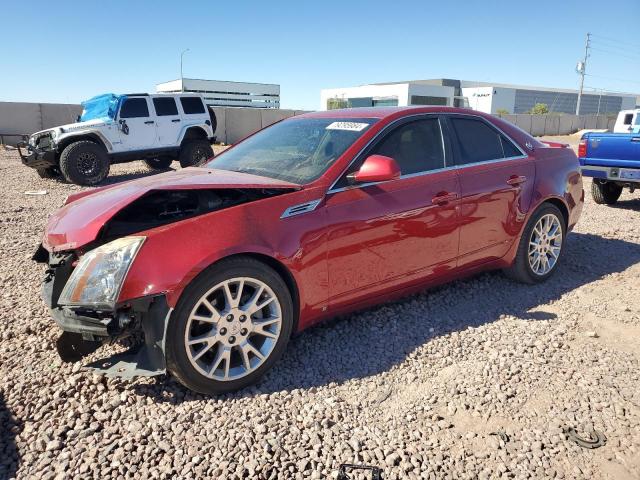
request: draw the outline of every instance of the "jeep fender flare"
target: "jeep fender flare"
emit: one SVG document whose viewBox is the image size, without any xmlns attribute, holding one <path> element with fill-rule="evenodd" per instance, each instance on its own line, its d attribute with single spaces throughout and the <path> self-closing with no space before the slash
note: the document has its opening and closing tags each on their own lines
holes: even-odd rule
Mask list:
<svg viewBox="0 0 640 480">
<path fill-rule="evenodd" d="M 211 137 L 208 132 L 209 126 L 205 124 L 196 124 L 183 127 L 179 137 L 179 142 L 181 147 L 185 140 L 196 139 L 204 139 L 209 140 Z"/>
<path fill-rule="evenodd" d="M 75 132 L 72 134 L 65 136 L 58 141 L 57 146 L 58 153 L 60 153 L 70 144 L 78 141 L 85 140 L 92 141 L 104 147 L 108 154 L 112 154 L 113 148 L 111 143 L 104 135 L 99 132 L 95 132 Z"/>
</svg>

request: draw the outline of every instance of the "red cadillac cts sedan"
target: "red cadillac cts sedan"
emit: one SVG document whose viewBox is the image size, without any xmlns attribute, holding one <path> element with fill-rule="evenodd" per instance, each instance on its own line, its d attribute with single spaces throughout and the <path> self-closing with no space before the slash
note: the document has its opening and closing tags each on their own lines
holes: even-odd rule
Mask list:
<svg viewBox="0 0 640 480">
<path fill-rule="evenodd" d="M 230 392 L 256 382 L 281 356 L 291 335 L 331 316 L 366 307 L 469 274 L 490 269 L 503 269 L 509 277 L 528 284 L 544 281 L 557 269 L 566 237 L 577 221 L 583 206 L 583 188 L 576 155 L 562 144 L 545 144 L 499 118 L 465 109 L 412 107 L 338 110 L 306 114 L 285 120 L 256 133 L 204 165 L 74 194 L 50 219 L 35 260 L 48 264 L 42 294 L 62 332 L 56 346 L 64 361 L 78 361 L 106 343 L 135 333 L 141 339 L 133 349 L 87 365 L 107 374 L 125 376 L 171 373 L 188 388 L 205 393 Z"/>
</svg>

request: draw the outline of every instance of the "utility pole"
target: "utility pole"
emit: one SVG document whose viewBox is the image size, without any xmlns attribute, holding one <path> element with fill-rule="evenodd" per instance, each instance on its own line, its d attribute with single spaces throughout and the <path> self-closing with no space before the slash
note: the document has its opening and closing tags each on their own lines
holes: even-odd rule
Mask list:
<svg viewBox="0 0 640 480">
<path fill-rule="evenodd" d="M 181 52 L 180 61 L 180 72 L 181 88 L 181 92 L 184 92 L 183 72 L 183 55 L 191 49 L 188 48 Z"/>
<path fill-rule="evenodd" d="M 590 38 L 591 34 L 587 33 L 586 35 L 584 59 L 578 63 L 577 70 L 581 76 L 580 87 L 578 95 L 576 111 L 576 115 L 579 115 L 584 84 L 584 79 L 586 72 L 586 67 L 588 56 L 589 58 Z"/>
</svg>

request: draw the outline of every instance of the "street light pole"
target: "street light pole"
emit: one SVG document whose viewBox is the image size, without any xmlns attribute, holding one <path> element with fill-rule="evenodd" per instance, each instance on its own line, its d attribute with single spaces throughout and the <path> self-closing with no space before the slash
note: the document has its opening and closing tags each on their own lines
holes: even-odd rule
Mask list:
<svg viewBox="0 0 640 480">
<path fill-rule="evenodd" d="M 190 49 L 188 48 L 181 52 L 180 61 L 180 72 L 181 88 L 181 92 L 184 92 L 183 71 L 183 57 L 186 52 L 190 51 Z"/>
<path fill-rule="evenodd" d="M 576 111 L 576 115 L 579 115 L 580 111 L 581 102 L 583 93 L 584 79 L 586 72 L 586 65 L 589 54 L 588 54 L 590 46 L 590 38 L 591 34 L 587 32 L 586 37 L 585 48 L 585 52 L 583 61 L 579 63 L 579 67 L 578 72 L 581 76 L 580 89 L 578 95 Z"/>
</svg>

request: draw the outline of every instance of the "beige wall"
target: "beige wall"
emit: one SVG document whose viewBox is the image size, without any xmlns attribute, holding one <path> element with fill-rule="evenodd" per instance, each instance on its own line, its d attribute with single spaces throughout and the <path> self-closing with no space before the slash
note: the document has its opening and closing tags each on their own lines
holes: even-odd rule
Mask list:
<svg viewBox="0 0 640 480">
<path fill-rule="evenodd" d="M 0 102 L 0 136 L 13 134 L 26 135 L 43 129 L 74 122 L 81 109 L 80 105 L 10 102 Z M 283 119 L 306 112 L 298 110 L 214 107 L 218 123 L 215 134 L 218 142 L 235 143 L 258 130 Z M 564 135 L 573 133 L 586 128 L 607 128 L 612 130 L 615 118 L 602 115 L 538 115 L 519 114 L 515 115 L 501 115 L 504 119 L 535 135 Z M 5 136 L 4 143 L 13 145 L 21 139 L 16 136 Z"/>
</svg>

